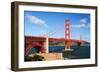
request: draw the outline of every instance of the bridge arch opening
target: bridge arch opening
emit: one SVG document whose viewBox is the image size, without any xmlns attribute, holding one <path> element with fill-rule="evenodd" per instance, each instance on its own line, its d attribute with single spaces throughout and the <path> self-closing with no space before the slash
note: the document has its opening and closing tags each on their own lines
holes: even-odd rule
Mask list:
<svg viewBox="0 0 100 73">
<path fill-rule="evenodd" d="M 37 49 L 37 53 L 41 52 L 42 46 L 37 46 L 39 45 L 33 47 Z"/>
<path fill-rule="evenodd" d="M 28 54 L 39 53 L 41 52 L 42 46 L 36 45 L 34 46 L 33 47 L 29 49 Z"/>
</svg>

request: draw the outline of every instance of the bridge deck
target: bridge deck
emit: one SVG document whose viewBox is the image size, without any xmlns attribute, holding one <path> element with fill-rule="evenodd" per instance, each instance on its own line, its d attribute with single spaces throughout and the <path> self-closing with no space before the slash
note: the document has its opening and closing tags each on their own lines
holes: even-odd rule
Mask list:
<svg viewBox="0 0 100 73">
<path fill-rule="evenodd" d="M 26 40 L 30 41 L 28 40 L 32 41 L 34 39 L 37 41 L 45 41 L 46 37 L 33 36 L 25 36 L 25 40 L 28 41 Z M 50 43 L 51 42 L 55 41 L 58 42 L 62 42 L 69 41 L 63 38 L 49 38 Z M 82 41 L 74 39 L 70 39 L 71 42 L 78 42 L 76 43 L 82 42 Z"/>
</svg>

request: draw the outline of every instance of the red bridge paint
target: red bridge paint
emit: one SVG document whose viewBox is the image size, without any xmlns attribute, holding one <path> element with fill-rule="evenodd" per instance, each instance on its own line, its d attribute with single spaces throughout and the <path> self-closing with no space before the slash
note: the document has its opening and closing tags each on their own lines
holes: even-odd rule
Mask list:
<svg viewBox="0 0 100 73">
<path fill-rule="evenodd" d="M 65 43 L 65 49 L 70 49 L 70 20 L 65 20 L 65 40 L 66 38 Z"/>
<path fill-rule="evenodd" d="M 45 53 L 45 49 L 41 46 L 43 46 L 43 43 L 36 43 L 35 42 L 25 45 L 26 46 L 25 49 L 25 54 L 28 55 L 28 54 L 32 47 L 33 48 L 34 46 L 34 48 L 37 47 L 36 49 L 41 53 Z"/>
</svg>

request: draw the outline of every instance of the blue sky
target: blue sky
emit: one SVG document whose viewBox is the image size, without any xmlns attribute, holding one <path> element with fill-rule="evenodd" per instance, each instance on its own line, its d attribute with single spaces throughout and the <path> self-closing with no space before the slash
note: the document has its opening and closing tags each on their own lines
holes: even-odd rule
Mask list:
<svg viewBox="0 0 100 73">
<path fill-rule="evenodd" d="M 66 13 L 56 12 L 58 13 L 54 12 L 44 12 L 28 11 L 24 11 L 24 19 L 25 31 L 25 35 L 39 36 L 43 36 L 46 35 L 50 37 L 63 38 L 65 37 L 65 33 L 63 32 L 65 32 L 64 28 L 65 20 L 70 19 L 71 29 L 71 39 L 80 39 L 80 35 L 81 36 L 83 40 L 88 41 L 90 41 L 90 14 L 74 13 Z"/>
</svg>

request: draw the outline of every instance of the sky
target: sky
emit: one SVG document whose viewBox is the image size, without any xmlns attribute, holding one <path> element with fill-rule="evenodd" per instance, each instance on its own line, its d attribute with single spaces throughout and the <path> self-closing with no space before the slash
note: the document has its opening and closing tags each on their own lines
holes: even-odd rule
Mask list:
<svg viewBox="0 0 100 73">
<path fill-rule="evenodd" d="M 90 14 L 76 13 L 69 13 L 53 12 L 44 12 L 28 11 L 24 11 L 24 24 L 25 30 L 24 28 L 25 35 L 38 36 L 45 36 L 57 38 L 64 38 L 65 36 L 65 28 L 64 30 L 65 26 L 64 27 L 65 23 L 65 20 L 69 19 L 70 21 L 70 35 L 71 39 L 78 39 L 79 41 L 81 35 L 82 40 L 84 40 L 90 42 Z"/>
</svg>

